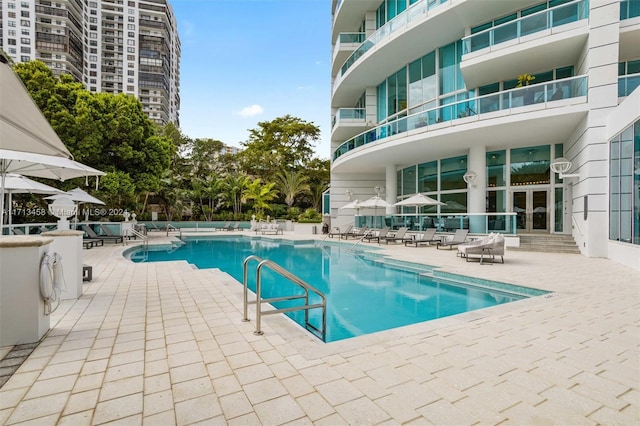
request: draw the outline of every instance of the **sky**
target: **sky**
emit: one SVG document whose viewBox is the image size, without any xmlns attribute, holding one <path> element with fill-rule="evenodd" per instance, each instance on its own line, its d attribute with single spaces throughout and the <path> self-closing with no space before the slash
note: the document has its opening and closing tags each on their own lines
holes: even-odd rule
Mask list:
<svg viewBox="0 0 640 426">
<path fill-rule="evenodd" d="M 170 0 L 177 20 L 181 43 L 180 90 L 180 127 L 183 134 L 191 138 L 206 138 L 217 139 L 228 145 L 238 146 L 249 138 L 249 129 L 258 128 L 258 122 L 269 121 L 288 114 L 314 124 L 321 129 L 321 139 L 314 147 L 317 157 L 327 159 L 330 155 L 330 130 L 331 0 Z"/>
</svg>

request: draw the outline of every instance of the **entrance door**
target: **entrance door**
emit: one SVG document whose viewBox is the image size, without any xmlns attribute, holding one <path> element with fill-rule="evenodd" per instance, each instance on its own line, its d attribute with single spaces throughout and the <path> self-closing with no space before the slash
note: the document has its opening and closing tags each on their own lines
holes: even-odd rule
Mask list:
<svg viewBox="0 0 640 426">
<path fill-rule="evenodd" d="M 528 189 L 524 190 L 513 191 L 513 210 L 517 215 L 516 221 L 517 229 L 526 232 L 549 232 L 549 190 L 545 189 L 541 190 L 537 189 Z"/>
</svg>

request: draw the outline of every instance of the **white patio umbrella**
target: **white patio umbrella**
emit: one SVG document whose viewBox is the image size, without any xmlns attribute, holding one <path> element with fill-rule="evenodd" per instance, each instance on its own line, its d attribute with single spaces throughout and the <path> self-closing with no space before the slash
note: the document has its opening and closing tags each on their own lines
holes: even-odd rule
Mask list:
<svg viewBox="0 0 640 426">
<path fill-rule="evenodd" d="M 64 193 L 62 190 L 43 184 L 18 174 L 8 174 L 5 178 L 5 186 L 4 190 L 8 197 L 8 206 L 9 212 L 7 216 L 9 225 L 12 225 L 12 216 L 11 212 L 12 202 L 12 194 L 17 193 L 49 194 L 60 194 Z"/>
<path fill-rule="evenodd" d="M 358 199 L 355 200 L 339 208 L 342 209 L 355 209 L 358 215 L 359 213 L 359 211 L 362 206 L 360 204 Z"/>
<path fill-rule="evenodd" d="M 105 203 L 99 199 L 90 195 L 85 191 L 80 188 L 76 188 L 74 189 L 62 194 L 54 195 L 44 198 L 50 200 L 55 200 L 61 197 L 67 197 L 78 204 L 92 204 L 105 205 Z M 85 220 L 88 220 L 89 213 L 87 211 L 85 214 Z M 76 211 L 76 220 L 77 218 L 79 208 Z"/>
<path fill-rule="evenodd" d="M 18 173 L 22 175 L 33 176 L 61 180 L 85 176 L 104 175 L 103 172 L 74 161 L 71 154 L 52 128 L 37 106 L 20 80 L 4 57 L 0 54 L 0 92 L 3 100 L 0 104 L 0 232 L 3 221 L 5 181 L 8 173 Z"/>
<path fill-rule="evenodd" d="M 412 196 L 394 204 L 394 206 L 410 206 L 421 207 L 427 205 L 447 205 L 442 202 L 432 198 L 420 193 Z"/>
<path fill-rule="evenodd" d="M 377 208 L 386 208 L 394 206 L 385 200 L 378 196 L 374 196 L 364 201 L 359 204 L 361 208 L 374 208 L 375 216 L 377 216 Z"/>
</svg>

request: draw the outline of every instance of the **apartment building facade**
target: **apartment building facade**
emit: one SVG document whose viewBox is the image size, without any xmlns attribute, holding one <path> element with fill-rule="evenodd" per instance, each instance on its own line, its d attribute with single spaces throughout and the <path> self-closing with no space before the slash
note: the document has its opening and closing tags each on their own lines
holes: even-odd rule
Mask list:
<svg viewBox="0 0 640 426">
<path fill-rule="evenodd" d="M 1 27 L 0 32 L 0 47 L 16 62 L 24 62 L 37 59 L 47 64 L 55 74 L 68 73 L 78 81 L 83 82 L 88 90 L 93 92 L 124 93 L 135 95 L 142 103 L 144 110 L 152 120 L 161 125 L 172 122 L 179 126 L 180 94 L 180 59 L 181 49 L 176 20 L 171 6 L 167 0 L 0 0 Z"/>
<path fill-rule="evenodd" d="M 355 199 L 364 200 L 379 193 L 390 205 L 421 192 L 445 204 L 437 206 L 386 208 L 387 221 L 411 215 L 439 226 L 448 218 L 473 233 L 500 232 L 511 234 L 572 234 L 584 256 L 610 258 L 640 270 L 640 55 L 640 2 L 635 0 L 520 0 L 516 1 L 450 0 L 337 0 L 333 2 L 331 108 L 332 112 L 330 205 L 333 224 L 352 221 L 355 211 L 341 208 Z"/>
</svg>

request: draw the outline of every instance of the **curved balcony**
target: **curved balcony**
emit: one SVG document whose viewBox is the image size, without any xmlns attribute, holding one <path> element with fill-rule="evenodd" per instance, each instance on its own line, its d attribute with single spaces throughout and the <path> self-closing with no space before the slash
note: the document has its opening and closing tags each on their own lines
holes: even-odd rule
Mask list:
<svg viewBox="0 0 640 426">
<path fill-rule="evenodd" d="M 345 142 L 336 149 L 332 156 L 333 162 L 344 155 L 374 142 L 381 143 L 398 140 L 394 136 L 420 132 L 423 140 L 425 133 L 445 128 L 452 125 L 479 122 L 505 117 L 510 118 L 516 113 L 518 108 L 522 108 L 522 112 L 546 110 L 581 103 L 586 104 L 587 86 L 587 76 L 578 76 L 570 78 L 513 89 L 441 106 L 402 118 L 392 122 L 384 124 L 360 134 Z M 540 119 L 549 119 L 548 114 Z"/>
<path fill-rule="evenodd" d="M 367 128 L 366 115 L 366 109 L 362 108 L 340 108 L 332 118 L 332 139 L 344 140 L 350 138 L 363 131 Z"/>
<path fill-rule="evenodd" d="M 358 33 L 340 33 L 337 42 L 334 46 L 332 64 L 332 76 L 336 75 L 340 66 L 366 39 L 366 34 L 357 32 Z"/>
<path fill-rule="evenodd" d="M 398 69 L 399 65 L 406 64 L 427 53 L 464 37 L 466 27 L 512 11 L 513 4 L 509 2 L 491 2 L 491 7 L 487 7 L 485 2 L 473 0 L 459 0 L 455 2 L 438 0 L 423 0 L 413 5 L 372 34 L 352 55 L 334 78 L 332 94 L 332 108 L 353 105 L 366 87 L 374 87 Z M 523 7 L 535 4 L 537 0 L 520 0 L 519 5 Z M 342 3 L 342 8 L 347 8 L 349 1 Z"/>
<path fill-rule="evenodd" d="M 463 50 L 461 69 L 467 87 L 476 87 L 511 76 L 551 68 L 559 64 L 575 63 L 584 47 L 588 37 L 589 28 L 588 23 L 589 6 L 587 0 L 578 0 L 534 13 L 462 38 Z"/>
<path fill-rule="evenodd" d="M 439 6 L 448 0 L 423 0 L 412 5 L 405 11 L 386 23 L 363 42 L 348 58 L 339 69 L 342 76 L 368 51 L 383 41 L 390 38 L 395 33 L 404 30 L 413 23 L 424 19 L 429 13 L 429 11 Z"/>
</svg>

